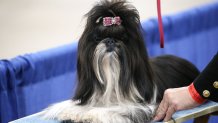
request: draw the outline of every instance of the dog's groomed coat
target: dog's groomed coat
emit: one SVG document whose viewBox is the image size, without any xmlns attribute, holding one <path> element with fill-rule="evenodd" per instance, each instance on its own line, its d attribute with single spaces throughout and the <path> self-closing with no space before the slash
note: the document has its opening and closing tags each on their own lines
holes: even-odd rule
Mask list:
<svg viewBox="0 0 218 123">
<path fill-rule="evenodd" d="M 197 75 L 198 71 L 192 64 L 185 60 L 174 56 L 167 55 L 149 59 L 147 53 L 141 32 L 143 31 L 141 27 L 138 12 L 132 5 L 122 0 L 114 0 L 112 1 L 102 1 L 94 6 L 87 15 L 87 23 L 84 32 L 79 40 L 78 49 L 78 59 L 77 66 L 78 82 L 76 92 L 72 100 L 68 100 L 54 105 L 43 111 L 43 117 L 47 119 L 56 119 L 62 121 L 68 120 L 67 121 L 83 123 L 143 123 L 150 122 L 154 115 L 156 107 L 162 98 L 164 91 L 168 88 L 180 87 L 189 85 Z"/>
</svg>

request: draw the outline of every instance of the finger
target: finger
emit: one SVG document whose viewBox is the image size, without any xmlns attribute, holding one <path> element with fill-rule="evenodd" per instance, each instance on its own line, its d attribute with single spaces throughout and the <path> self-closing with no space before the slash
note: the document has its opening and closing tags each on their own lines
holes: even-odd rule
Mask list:
<svg viewBox="0 0 218 123">
<path fill-rule="evenodd" d="M 164 100 L 166 100 L 164 97 L 160 104 L 157 110 L 156 115 L 154 119 L 156 121 L 158 121 L 164 118 L 166 114 L 166 112 L 168 108 L 168 102 Z"/>
<path fill-rule="evenodd" d="M 157 110 L 155 117 L 154 116 L 154 121 L 158 121 L 164 118 L 165 114 L 162 110 L 161 112 L 162 108 L 161 105 L 160 105 Z M 162 105 L 163 105 L 163 104 L 162 103 Z"/>
<path fill-rule="evenodd" d="M 165 119 L 164 117 L 164 122 L 169 121 L 172 117 L 172 116 L 175 112 L 176 111 L 174 106 L 170 106 L 167 111 L 166 114 Z"/>
</svg>

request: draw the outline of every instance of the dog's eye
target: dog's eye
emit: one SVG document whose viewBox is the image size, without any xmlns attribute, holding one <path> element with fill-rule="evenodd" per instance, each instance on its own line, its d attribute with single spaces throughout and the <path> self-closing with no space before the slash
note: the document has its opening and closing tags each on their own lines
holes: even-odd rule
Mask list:
<svg viewBox="0 0 218 123">
<path fill-rule="evenodd" d="M 102 40 L 101 39 L 99 36 L 95 35 L 93 37 L 94 41 L 98 42 Z"/>
<path fill-rule="evenodd" d="M 92 36 L 94 37 L 93 38 L 95 42 L 100 42 L 103 38 L 99 36 L 96 34 Z"/>
<path fill-rule="evenodd" d="M 127 40 L 127 35 L 124 34 L 124 35 L 120 37 L 120 40 L 125 41 Z"/>
</svg>

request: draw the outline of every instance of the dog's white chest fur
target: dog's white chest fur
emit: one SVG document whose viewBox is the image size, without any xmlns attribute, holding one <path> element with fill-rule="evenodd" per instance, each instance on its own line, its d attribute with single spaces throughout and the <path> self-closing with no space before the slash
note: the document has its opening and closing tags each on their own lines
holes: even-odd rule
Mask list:
<svg viewBox="0 0 218 123">
<path fill-rule="evenodd" d="M 55 119 L 63 121 L 64 120 L 71 120 L 75 122 L 92 123 L 141 123 L 143 122 L 150 121 L 153 114 L 154 113 L 155 105 L 149 105 L 129 104 L 116 105 L 107 107 L 96 107 L 88 105 L 83 106 L 77 105 L 78 101 L 67 100 L 67 101 L 62 102 L 54 105 L 50 107 L 43 112 L 43 118 L 48 119 Z"/>
</svg>

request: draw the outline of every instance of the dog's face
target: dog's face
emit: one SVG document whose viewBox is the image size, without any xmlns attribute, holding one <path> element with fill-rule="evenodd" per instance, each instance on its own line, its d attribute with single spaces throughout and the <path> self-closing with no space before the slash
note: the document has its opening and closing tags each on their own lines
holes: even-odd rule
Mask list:
<svg viewBox="0 0 218 123">
<path fill-rule="evenodd" d="M 78 84 L 75 99 L 80 99 L 82 103 L 86 103 L 95 94 L 96 90 L 99 91 L 99 94 L 105 95 L 109 96 L 105 92 L 112 91 L 116 91 L 116 96 L 120 96 L 123 98 L 128 98 L 134 102 L 141 102 L 150 99 L 151 95 L 144 95 L 152 89 L 151 72 L 149 68 L 149 65 L 144 43 L 141 33 L 140 19 L 137 11 L 134 7 L 123 1 L 116 1 L 112 2 L 104 1 L 99 4 L 93 7 L 87 15 L 87 23 L 84 31 L 79 41 L 78 50 L 78 63 L 77 67 L 78 73 Z M 112 22 L 107 24 L 108 19 Z M 145 96 L 148 99 L 144 99 Z"/>
</svg>

